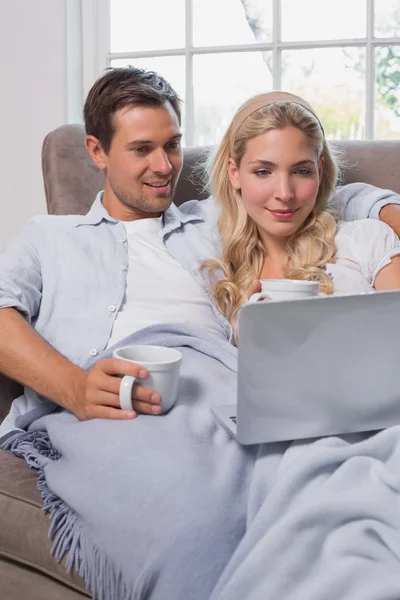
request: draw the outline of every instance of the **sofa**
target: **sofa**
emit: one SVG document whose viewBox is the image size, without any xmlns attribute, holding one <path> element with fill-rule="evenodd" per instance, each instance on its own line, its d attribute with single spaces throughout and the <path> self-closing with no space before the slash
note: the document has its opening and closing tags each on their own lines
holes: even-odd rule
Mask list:
<svg viewBox="0 0 400 600">
<path fill-rule="evenodd" d="M 51 541 L 48 537 L 49 518 L 41 509 L 41 497 L 36 488 L 36 472 L 28 467 L 24 461 L 5 451 L 0 451 L 0 600 L 76 600 L 91 596 L 77 573 L 67 573 L 63 561 L 59 564 L 50 556 Z M 43 142 L 42 163 L 48 214 L 86 214 L 96 194 L 103 186 L 103 175 L 92 163 L 84 146 L 84 131 L 82 125 L 65 125 L 49 133 Z M 400 178 L 397 171 L 400 160 L 400 140 L 388 141 L 364 141 L 334 142 L 343 149 L 346 157 L 346 167 L 343 174 L 343 183 L 362 181 L 400 193 Z M 175 201 L 178 205 L 189 199 L 203 199 L 205 194 L 192 176 L 193 166 L 206 148 L 185 148 L 184 153 L 184 167 L 176 192 Z M 7 414 L 12 400 L 21 393 L 21 385 L 0 375 L 0 420 Z"/>
</svg>

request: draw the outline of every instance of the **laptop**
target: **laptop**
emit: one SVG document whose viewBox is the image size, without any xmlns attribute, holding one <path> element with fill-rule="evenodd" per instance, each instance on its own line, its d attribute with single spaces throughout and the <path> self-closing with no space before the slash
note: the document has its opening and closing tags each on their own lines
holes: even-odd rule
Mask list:
<svg viewBox="0 0 400 600">
<path fill-rule="evenodd" d="M 327 296 L 277 302 L 263 302 L 243 305 L 239 317 L 239 334 L 237 392 L 236 404 L 213 407 L 212 411 L 216 419 L 242 444 L 255 444 L 317 437 L 383 429 L 400 423 L 400 290 L 349 295 Z"/>
</svg>

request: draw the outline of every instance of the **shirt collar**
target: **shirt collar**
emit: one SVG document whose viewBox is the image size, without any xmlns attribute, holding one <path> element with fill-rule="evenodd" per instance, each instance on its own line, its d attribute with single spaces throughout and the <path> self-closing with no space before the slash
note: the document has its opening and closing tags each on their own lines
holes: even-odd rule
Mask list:
<svg viewBox="0 0 400 600">
<path fill-rule="evenodd" d="M 191 203 L 192 207 L 189 214 L 173 204 L 163 213 L 163 236 L 179 228 L 184 224 L 199 221 L 204 223 L 204 218 L 198 205 L 202 204 L 196 202 L 195 204 Z M 97 194 L 95 201 L 87 214 L 79 217 L 75 227 L 83 225 L 97 225 L 103 220 L 114 223 L 118 223 L 118 220 L 110 216 L 102 204 L 103 190 Z"/>
<path fill-rule="evenodd" d="M 182 210 L 174 204 L 171 204 L 169 208 L 163 213 L 163 234 L 164 236 L 179 228 L 186 223 L 199 222 L 204 222 L 204 217 L 199 209 L 200 202 L 196 203 L 191 203 L 191 212 L 189 213 Z"/>
<path fill-rule="evenodd" d="M 106 209 L 104 207 L 102 203 L 103 191 L 100 191 L 97 195 L 95 200 L 92 206 L 87 214 L 81 217 L 75 225 L 77 227 L 81 225 L 95 225 L 99 224 L 103 220 L 114 223 L 118 223 L 118 220 L 110 216 Z"/>
</svg>

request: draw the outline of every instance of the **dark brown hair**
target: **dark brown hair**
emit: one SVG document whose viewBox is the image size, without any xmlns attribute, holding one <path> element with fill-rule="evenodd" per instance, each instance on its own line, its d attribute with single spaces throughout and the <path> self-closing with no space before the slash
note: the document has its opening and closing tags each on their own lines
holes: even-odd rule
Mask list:
<svg viewBox="0 0 400 600">
<path fill-rule="evenodd" d="M 166 80 L 155 72 L 129 66 L 112 68 L 96 81 L 90 90 L 86 99 L 83 112 L 86 134 L 95 136 L 101 143 L 103 150 L 107 153 L 110 149 L 112 138 L 115 132 L 113 121 L 114 114 L 120 109 L 128 105 L 160 106 L 169 101 L 177 115 L 180 125 L 181 119 L 180 97 Z"/>
</svg>

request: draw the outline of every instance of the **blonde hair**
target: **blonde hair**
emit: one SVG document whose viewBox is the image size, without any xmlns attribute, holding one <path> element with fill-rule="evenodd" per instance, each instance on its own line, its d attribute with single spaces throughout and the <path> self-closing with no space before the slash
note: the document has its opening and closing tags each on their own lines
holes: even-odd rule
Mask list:
<svg viewBox="0 0 400 600">
<path fill-rule="evenodd" d="M 320 280 L 321 292 L 330 295 L 334 290 L 332 280 L 324 270 L 324 266 L 335 259 L 336 250 L 335 239 L 337 224 L 332 212 L 327 210 L 328 199 L 334 191 L 338 173 L 337 161 L 329 148 L 321 125 L 311 106 L 303 100 L 291 94 L 274 92 L 253 98 L 240 108 L 233 119 L 209 165 L 209 181 L 212 194 L 221 207 L 218 228 L 222 244 L 222 258 L 206 260 L 202 266 L 208 269 L 216 303 L 219 310 L 231 321 L 237 310 L 251 295 L 254 283 L 260 276 L 265 258 L 265 250 L 256 225 L 243 206 L 240 193 L 230 183 L 227 166 L 229 157 L 233 159 L 238 168 L 245 152 L 247 141 L 269 130 L 293 127 L 303 132 L 315 149 L 318 160 L 323 156 L 324 168 L 314 208 L 300 228 L 287 240 L 287 260 L 283 276 L 288 279 Z"/>
</svg>

